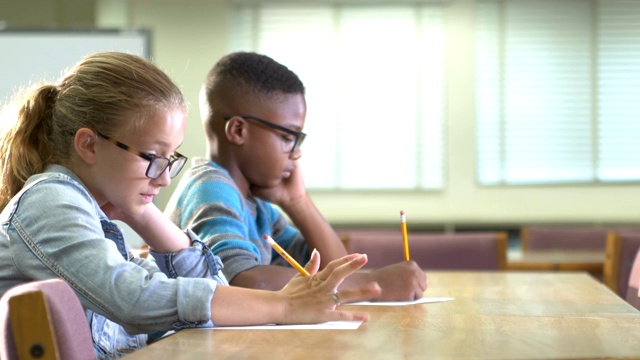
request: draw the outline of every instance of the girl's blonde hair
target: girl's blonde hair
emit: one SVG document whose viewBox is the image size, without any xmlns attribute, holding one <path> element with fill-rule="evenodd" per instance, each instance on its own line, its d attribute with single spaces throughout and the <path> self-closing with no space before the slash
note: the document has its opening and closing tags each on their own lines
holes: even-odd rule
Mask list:
<svg viewBox="0 0 640 360">
<path fill-rule="evenodd" d="M 68 165 L 75 154 L 73 141 L 76 131 L 81 128 L 88 128 L 109 136 L 118 136 L 140 125 L 153 112 L 179 107 L 186 111 L 186 104 L 181 91 L 165 73 L 149 61 L 139 56 L 117 52 L 102 52 L 88 56 L 67 71 L 57 84 L 40 84 L 15 96 L 13 101 L 3 108 L 0 123 L 0 210 L 4 208 L 12 197 L 19 191 L 30 176 L 42 172 L 50 164 Z"/>
</svg>

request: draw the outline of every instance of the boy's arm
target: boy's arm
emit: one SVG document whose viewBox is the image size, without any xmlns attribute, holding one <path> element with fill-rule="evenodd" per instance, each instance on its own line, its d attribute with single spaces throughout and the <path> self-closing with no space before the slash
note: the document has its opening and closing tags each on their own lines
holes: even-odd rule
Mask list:
<svg viewBox="0 0 640 360">
<path fill-rule="evenodd" d="M 308 245 L 309 250 L 316 248 L 321 254 L 321 268 L 324 268 L 329 262 L 346 255 L 347 252 L 339 238 L 333 229 L 319 211 L 308 194 L 306 194 L 288 207 L 282 207 L 298 230 L 300 231 Z"/>
<path fill-rule="evenodd" d="M 303 236 L 308 245 L 309 250 L 316 249 L 321 253 L 321 269 L 325 267 L 330 261 L 337 259 L 347 254 L 346 250 L 339 238 L 332 228 L 316 207 L 313 201 L 307 192 L 304 183 L 302 172 L 298 163 L 296 160 L 296 167 L 291 173 L 290 177 L 284 180 L 279 186 L 272 188 L 262 188 L 252 187 L 252 193 L 257 196 L 267 201 L 278 205 L 287 215 Z"/>
<path fill-rule="evenodd" d="M 235 286 L 250 288 L 276 291 L 282 289 L 291 279 L 297 272 L 295 269 L 287 267 L 275 265 L 259 265 L 239 273 L 230 281 L 230 285 Z"/>
</svg>

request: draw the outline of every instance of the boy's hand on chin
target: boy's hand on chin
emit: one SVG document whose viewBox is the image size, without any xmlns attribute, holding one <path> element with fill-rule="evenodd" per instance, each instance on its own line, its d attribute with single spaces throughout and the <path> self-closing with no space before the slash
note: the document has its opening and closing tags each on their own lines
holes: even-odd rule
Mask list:
<svg viewBox="0 0 640 360">
<path fill-rule="evenodd" d="M 267 201 L 278 205 L 284 207 L 294 204 L 301 199 L 304 199 L 307 195 L 301 170 L 296 160 L 296 164 L 289 177 L 282 179 L 276 186 L 270 187 L 261 187 L 253 185 L 249 188 L 252 195 Z"/>
</svg>

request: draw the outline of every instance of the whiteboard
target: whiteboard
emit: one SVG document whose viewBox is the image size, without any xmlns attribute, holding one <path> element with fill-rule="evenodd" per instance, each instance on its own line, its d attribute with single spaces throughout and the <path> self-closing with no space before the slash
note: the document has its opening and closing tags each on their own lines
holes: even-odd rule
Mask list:
<svg viewBox="0 0 640 360">
<path fill-rule="evenodd" d="M 150 32 L 145 30 L 129 31 L 106 30 L 74 31 L 8 30 L 0 31 L 0 104 L 4 103 L 9 100 L 18 89 L 40 81 L 57 81 L 68 67 L 72 66 L 86 56 L 96 52 L 105 51 L 121 51 L 149 58 L 151 45 Z M 128 225 L 118 222 L 128 244 L 136 249 L 144 242 Z"/>
<path fill-rule="evenodd" d="M 145 30 L 128 31 L 110 30 L 68 31 L 14 30 L 0 31 L 0 102 L 4 103 L 21 87 L 40 81 L 55 81 L 59 79 L 65 69 L 72 66 L 86 56 L 99 51 L 121 51 L 150 58 L 150 33 Z"/>
</svg>

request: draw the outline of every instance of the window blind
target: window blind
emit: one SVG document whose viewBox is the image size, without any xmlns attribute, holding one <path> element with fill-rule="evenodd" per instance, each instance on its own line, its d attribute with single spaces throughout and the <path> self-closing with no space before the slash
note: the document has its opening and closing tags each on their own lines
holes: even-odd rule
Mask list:
<svg viewBox="0 0 640 360">
<path fill-rule="evenodd" d="M 307 115 L 305 130 L 309 135 L 305 141 L 301 162 L 307 187 L 322 189 L 441 189 L 444 183 L 443 123 L 444 41 L 442 12 L 439 6 L 412 5 L 274 4 L 236 4 L 234 8 L 233 50 L 254 51 L 265 54 L 286 65 L 300 76 L 307 89 Z"/>
<path fill-rule="evenodd" d="M 639 128 L 631 119 L 638 118 L 638 73 L 640 61 L 637 51 L 640 40 L 638 26 L 640 3 L 635 1 L 543 0 L 483 1 L 477 5 L 477 133 L 478 179 L 482 185 L 609 181 L 614 180 L 639 180 L 640 157 L 628 153 Z"/>
<path fill-rule="evenodd" d="M 640 180 L 640 2 L 634 0 L 598 1 L 598 11 L 597 25 L 599 30 L 598 59 L 598 73 L 600 77 L 598 83 L 598 107 L 599 111 L 598 138 L 599 143 L 597 177 L 602 180 L 621 181 Z"/>
</svg>

